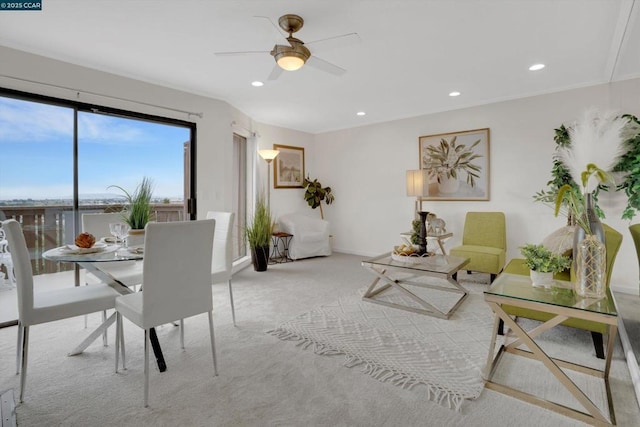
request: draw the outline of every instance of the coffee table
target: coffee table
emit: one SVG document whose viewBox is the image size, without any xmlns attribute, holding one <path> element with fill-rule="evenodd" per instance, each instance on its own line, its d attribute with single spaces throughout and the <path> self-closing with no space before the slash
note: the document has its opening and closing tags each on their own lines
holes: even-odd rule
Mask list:
<svg viewBox="0 0 640 427">
<path fill-rule="evenodd" d="M 485 387 L 582 421 L 593 425 L 615 425 L 615 417 L 608 378 L 616 335 L 618 319 L 616 305 L 610 292 L 603 298 L 598 300 L 581 298 L 574 293 L 571 282 L 556 280 L 553 287 L 549 289 L 533 287 L 528 276 L 503 273 L 496 278 L 489 290 L 484 293 L 485 299 L 495 314 L 494 328 L 486 367 L 484 373 Z M 539 335 L 563 322 L 569 318 L 578 318 L 608 324 L 608 338 L 606 356 L 603 370 L 593 368 L 550 357 L 534 340 Z M 581 411 L 559 404 L 493 381 L 492 380 L 504 353 L 508 353 L 540 361 L 576 399 L 587 412 Z M 609 420 L 591 400 L 568 376 L 562 369 L 569 369 L 604 379 L 609 413 Z M 554 315 L 551 319 L 527 332 L 511 318 L 502 308 L 502 304 L 536 310 Z M 500 318 L 514 333 L 513 341 L 505 335 L 505 342 L 495 354 L 496 340 Z M 530 351 L 518 348 L 523 343 Z"/>
<path fill-rule="evenodd" d="M 468 263 L 468 259 L 452 256 L 436 255 L 403 261 L 393 258 L 391 252 L 362 261 L 362 265 L 377 276 L 362 298 L 365 301 L 436 317 L 448 319 L 468 295 L 467 291 L 457 282 L 457 272 Z M 440 309 L 423 297 L 416 295 L 416 291 L 408 287 L 425 288 L 430 290 L 432 294 L 451 293 L 459 295 L 447 312 Z M 406 305 L 391 301 L 381 299 L 381 294 L 390 289 L 396 289 L 416 303 L 418 307 Z M 441 279 L 433 282 L 425 281 L 424 277 L 431 277 Z"/>
</svg>

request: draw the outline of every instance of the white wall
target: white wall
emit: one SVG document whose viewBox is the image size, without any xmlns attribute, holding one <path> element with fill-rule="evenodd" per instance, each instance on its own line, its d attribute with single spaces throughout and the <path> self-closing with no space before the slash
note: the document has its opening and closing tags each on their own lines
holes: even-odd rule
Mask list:
<svg viewBox="0 0 640 427">
<path fill-rule="evenodd" d="M 491 132 L 490 155 L 490 182 L 491 200 L 487 202 L 424 202 L 424 209 L 435 212 L 447 222 L 448 229 L 456 234 L 447 247 L 459 244 L 465 211 L 504 211 L 507 217 L 508 258 L 519 256 L 517 247 L 527 242 L 536 242 L 564 223 L 563 219 L 553 217 L 552 209 L 532 202 L 532 195 L 544 187 L 550 177 L 551 157 L 555 147 L 553 129 L 561 124 L 576 119 L 586 107 L 611 108 L 640 116 L 640 79 L 528 98 L 316 135 L 257 123 L 225 102 L 73 65 L 6 48 L 0 46 L 0 74 L 81 90 L 78 98 L 77 91 L 1 77 L 0 86 L 24 91 L 191 121 L 197 123 L 197 182 L 198 213 L 231 207 L 232 151 L 233 131 L 249 136 L 255 133 L 255 149 L 271 148 L 274 143 L 305 148 L 305 173 L 334 189 L 337 202 L 325 209 L 325 215 L 330 222 L 336 250 L 369 256 L 386 251 L 399 242 L 399 233 L 409 229 L 413 213 L 413 199 L 405 195 L 405 170 L 418 168 L 418 136 L 489 127 Z M 608 223 L 624 234 L 624 240 L 615 266 L 612 284 L 614 289 L 638 294 L 638 262 L 628 230 L 629 222 L 620 220 L 623 203 L 619 194 L 603 198 Z M 302 189 L 271 189 L 271 206 L 276 216 L 288 212 L 301 211 L 313 216 L 320 213 L 305 206 Z M 266 181 L 266 163 L 257 159 L 258 192 Z M 144 105 L 154 104 L 205 114 L 202 118 Z M 92 92 L 135 101 L 129 102 L 85 93 Z"/>
<path fill-rule="evenodd" d="M 620 83 L 574 90 L 510 101 L 317 135 L 314 167 L 324 184 L 333 186 L 336 202 L 325 211 L 331 223 L 335 250 L 368 256 L 391 250 L 393 245 L 400 243 L 399 233 L 408 230 L 413 216 L 414 200 L 405 194 L 405 170 L 419 168 L 418 136 L 490 127 L 490 201 L 481 202 L 445 201 L 424 202 L 423 209 L 434 212 L 447 222 L 447 230 L 456 233 L 448 243 L 448 248 L 459 244 L 466 211 L 504 211 L 507 217 L 508 259 L 519 256 L 518 246 L 528 242 L 539 242 L 552 231 L 564 225 L 564 218 L 554 218 L 552 209 L 532 200 L 533 194 L 544 188 L 551 176 L 552 156 L 555 148 L 554 127 L 577 119 L 587 107 L 609 108 L 640 116 L 640 78 Z M 620 220 L 624 199 L 620 194 L 602 198 L 607 217 L 606 222 L 625 235 L 611 281 L 614 288 L 631 293 L 638 293 L 638 260 L 628 229 L 630 222 Z"/>
</svg>

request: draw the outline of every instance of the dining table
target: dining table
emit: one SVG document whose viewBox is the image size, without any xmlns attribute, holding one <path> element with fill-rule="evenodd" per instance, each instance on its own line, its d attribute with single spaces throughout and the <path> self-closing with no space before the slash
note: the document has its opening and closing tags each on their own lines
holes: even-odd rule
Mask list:
<svg viewBox="0 0 640 427">
<path fill-rule="evenodd" d="M 101 264 L 108 263 L 130 261 L 140 261 L 144 259 L 144 250 L 143 245 L 127 247 L 119 243 L 111 243 L 110 239 L 102 239 L 90 248 L 80 248 L 75 245 L 65 245 L 48 250 L 42 254 L 43 258 L 52 261 L 74 263 L 86 270 L 123 295 L 135 292 L 103 268 L 99 268 Z M 115 323 L 116 317 L 115 311 L 97 328 L 75 348 L 68 354 L 71 356 L 81 354 L 86 348 L 106 331 L 109 327 Z M 166 364 L 155 328 L 151 328 L 149 337 L 160 373 L 166 371 Z"/>
</svg>

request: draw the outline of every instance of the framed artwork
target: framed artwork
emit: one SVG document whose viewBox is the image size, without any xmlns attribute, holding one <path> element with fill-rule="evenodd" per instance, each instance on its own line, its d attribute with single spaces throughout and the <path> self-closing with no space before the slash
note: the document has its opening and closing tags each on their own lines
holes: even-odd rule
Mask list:
<svg viewBox="0 0 640 427">
<path fill-rule="evenodd" d="M 490 135 L 489 128 L 424 136 L 419 137 L 420 168 L 428 170 L 428 194 L 420 199 L 424 200 L 446 200 L 489 201 L 489 151 Z"/>
<path fill-rule="evenodd" d="M 275 159 L 274 172 L 274 188 L 303 188 L 304 170 L 304 147 L 299 147 L 273 144 L 273 149 L 281 151 Z"/>
</svg>

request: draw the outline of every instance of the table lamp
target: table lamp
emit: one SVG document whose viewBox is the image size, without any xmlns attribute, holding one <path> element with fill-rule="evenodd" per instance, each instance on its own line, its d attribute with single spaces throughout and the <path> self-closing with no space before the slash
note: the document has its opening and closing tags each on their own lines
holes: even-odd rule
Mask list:
<svg viewBox="0 0 640 427">
<path fill-rule="evenodd" d="M 422 197 L 428 196 L 428 189 L 429 179 L 428 172 L 425 168 L 418 170 L 407 170 L 406 175 L 406 180 L 407 196 L 416 197 L 415 209 L 420 218 L 419 247 L 419 254 L 424 255 L 428 254 L 427 249 L 427 242 L 426 238 L 427 232 L 426 219 L 429 212 L 425 211 L 422 211 Z"/>
<path fill-rule="evenodd" d="M 267 201 L 267 205 L 270 209 L 270 191 L 271 187 L 270 180 L 270 165 L 271 163 L 279 153 L 279 150 L 273 150 L 266 149 L 258 151 L 259 155 L 267 162 L 268 166 L 268 184 Z"/>
</svg>

